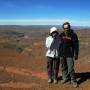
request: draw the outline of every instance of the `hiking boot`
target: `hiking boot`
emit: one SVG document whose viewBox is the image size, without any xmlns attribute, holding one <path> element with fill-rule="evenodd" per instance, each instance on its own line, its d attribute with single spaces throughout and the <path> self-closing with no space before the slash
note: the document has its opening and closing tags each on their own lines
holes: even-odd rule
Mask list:
<svg viewBox="0 0 90 90">
<path fill-rule="evenodd" d="M 55 78 L 54 80 L 54 84 L 57 84 L 58 82 Z"/>
<path fill-rule="evenodd" d="M 49 78 L 48 83 L 52 83 L 52 80 L 50 79 Z"/>
<path fill-rule="evenodd" d="M 62 85 L 63 84 L 67 82 L 69 80 L 67 79 L 65 80 L 61 80 Z"/>
<path fill-rule="evenodd" d="M 77 82 L 75 81 L 71 81 L 71 83 L 73 86 L 73 87 L 77 88 L 78 86 Z"/>
</svg>

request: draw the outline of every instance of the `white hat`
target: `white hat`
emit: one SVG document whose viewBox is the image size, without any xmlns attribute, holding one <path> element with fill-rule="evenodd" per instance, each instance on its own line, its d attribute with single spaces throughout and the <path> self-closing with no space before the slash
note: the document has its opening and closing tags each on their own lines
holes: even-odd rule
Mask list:
<svg viewBox="0 0 90 90">
<path fill-rule="evenodd" d="M 56 31 L 58 31 L 56 27 L 52 27 L 50 30 L 50 34 Z"/>
</svg>

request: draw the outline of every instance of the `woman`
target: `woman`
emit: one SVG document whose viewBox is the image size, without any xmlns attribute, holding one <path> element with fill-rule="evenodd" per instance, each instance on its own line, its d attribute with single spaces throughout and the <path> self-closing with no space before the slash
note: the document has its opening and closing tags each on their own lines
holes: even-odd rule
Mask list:
<svg viewBox="0 0 90 90">
<path fill-rule="evenodd" d="M 48 49 L 46 54 L 47 58 L 48 62 L 47 60 L 47 64 L 48 78 L 48 83 L 52 83 L 53 80 L 55 84 L 58 82 L 57 79 L 58 75 L 59 63 L 59 52 L 60 40 L 58 31 L 56 27 L 52 27 L 50 30 L 50 37 L 49 35 L 46 39 L 46 48 Z"/>
</svg>

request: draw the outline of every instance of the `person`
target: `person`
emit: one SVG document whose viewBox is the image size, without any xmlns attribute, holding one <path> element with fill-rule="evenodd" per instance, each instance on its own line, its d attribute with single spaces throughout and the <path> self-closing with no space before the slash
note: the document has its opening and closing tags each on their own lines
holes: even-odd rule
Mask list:
<svg viewBox="0 0 90 90">
<path fill-rule="evenodd" d="M 78 58 L 79 47 L 79 43 L 77 35 L 71 28 L 71 26 L 69 22 L 65 22 L 63 25 L 63 27 L 64 31 L 60 34 L 61 42 L 61 46 L 59 50 L 60 52 L 60 59 L 61 63 L 62 77 L 61 83 L 65 83 L 70 79 L 71 79 L 71 83 L 74 87 L 78 87 L 78 86 L 75 76 L 74 64 L 74 60 L 77 60 Z"/>
<path fill-rule="evenodd" d="M 48 49 L 46 54 L 47 60 L 47 64 L 48 78 L 48 83 L 52 83 L 52 80 L 55 84 L 59 82 L 57 80 L 58 76 L 59 62 L 60 61 L 59 58 L 59 48 L 60 42 L 59 35 L 58 31 L 56 27 L 52 27 L 50 30 L 50 34 L 46 39 L 46 48 Z"/>
</svg>

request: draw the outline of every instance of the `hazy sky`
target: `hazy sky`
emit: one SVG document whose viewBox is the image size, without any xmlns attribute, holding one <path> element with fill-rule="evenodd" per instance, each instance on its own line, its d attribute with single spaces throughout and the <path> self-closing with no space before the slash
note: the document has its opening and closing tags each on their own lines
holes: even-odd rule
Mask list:
<svg viewBox="0 0 90 90">
<path fill-rule="evenodd" d="M 90 0 L 0 0 L 0 24 L 8 24 L 8 25 L 12 24 L 29 25 L 52 25 L 56 24 L 56 25 L 58 24 L 59 25 L 66 21 L 72 22 L 70 23 L 73 25 L 86 26 L 90 26 Z"/>
</svg>

